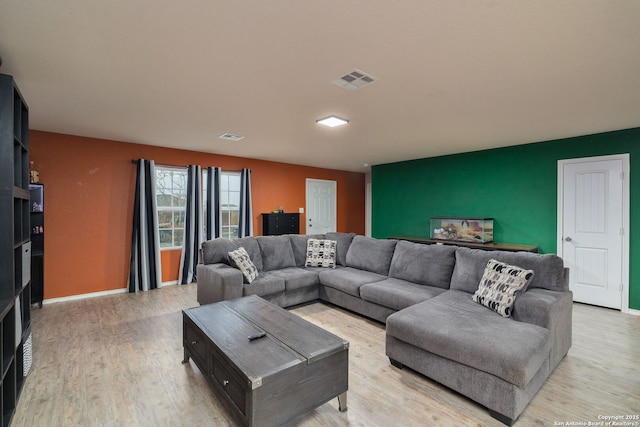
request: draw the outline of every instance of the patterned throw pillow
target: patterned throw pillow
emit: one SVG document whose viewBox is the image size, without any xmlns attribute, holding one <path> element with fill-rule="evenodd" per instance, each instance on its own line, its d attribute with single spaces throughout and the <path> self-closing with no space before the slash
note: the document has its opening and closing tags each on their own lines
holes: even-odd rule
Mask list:
<svg viewBox="0 0 640 427">
<path fill-rule="evenodd" d="M 491 259 L 486 266 L 477 291 L 473 295 L 472 299 L 476 302 L 493 310 L 504 317 L 510 317 L 516 297 L 521 293 L 525 291 L 534 274 L 534 270 L 525 270 L 519 267 L 510 265 Z"/>
<path fill-rule="evenodd" d="M 316 267 L 335 268 L 336 264 L 335 260 L 337 241 L 331 240 L 314 239 L 310 238 L 307 242 L 307 250 L 305 266 L 308 267 Z"/>
<path fill-rule="evenodd" d="M 251 260 L 246 250 L 242 246 L 238 249 L 228 253 L 229 260 L 232 266 L 239 269 L 242 273 L 246 282 L 250 284 L 258 276 L 258 272 L 256 267 Z"/>
</svg>

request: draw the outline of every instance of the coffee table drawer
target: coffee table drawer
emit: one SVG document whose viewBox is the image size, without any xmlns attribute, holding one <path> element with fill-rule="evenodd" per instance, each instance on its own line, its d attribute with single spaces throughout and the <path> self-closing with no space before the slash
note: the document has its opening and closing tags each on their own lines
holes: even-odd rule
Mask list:
<svg viewBox="0 0 640 427">
<path fill-rule="evenodd" d="M 225 394 L 227 394 L 244 416 L 246 416 L 247 393 L 249 392 L 247 382 L 230 367 L 225 364 L 220 358 L 214 356 L 212 360 L 213 364 L 212 374 L 214 381 L 220 385 Z"/>
<path fill-rule="evenodd" d="M 197 360 L 198 364 L 203 368 L 206 367 L 207 355 L 207 348 L 209 340 L 207 340 L 204 334 L 194 325 L 190 322 L 185 322 L 184 337 L 184 344 L 193 358 Z"/>
</svg>

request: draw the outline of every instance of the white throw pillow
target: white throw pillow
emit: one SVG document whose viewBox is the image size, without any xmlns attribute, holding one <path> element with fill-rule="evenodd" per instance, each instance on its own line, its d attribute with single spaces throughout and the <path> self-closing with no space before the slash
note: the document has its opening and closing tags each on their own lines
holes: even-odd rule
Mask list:
<svg viewBox="0 0 640 427">
<path fill-rule="evenodd" d="M 336 268 L 336 263 L 335 261 L 337 240 L 332 240 L 314 239 L 310 238 L 307 242 L 307 249 L 305 267 L 313 267 Z"/>
<path fill-rule="evenodd" d="M 534 274 L 534 270 L 525 270 L 519 267 L 510 265 L 491 259 L 486 266 L 478 288 L 472 298 L 476 302 L 498 313 L 504 317 L 510 317 L 516 297 L 521 293 L 525 291 Z"/>
<path fill-rule="evenodd" d="M 248 254 L 244 248 L 242 246 L 238 249 L 228 253 L 229 260 L 231 265 L 239 269 L 242 273 L 246 282 L 250 284 L 254 280 L 258 277 L 258 272 L 256 267 L 251 260 Z"/>
</svg>

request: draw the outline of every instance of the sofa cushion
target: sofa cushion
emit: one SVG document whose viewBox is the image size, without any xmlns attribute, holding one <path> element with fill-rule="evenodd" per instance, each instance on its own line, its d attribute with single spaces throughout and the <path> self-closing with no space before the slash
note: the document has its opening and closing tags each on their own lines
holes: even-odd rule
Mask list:
<svg viewBox="0 0 640 427">
<path fill-rule="evenodd" d="M 335 240 L 337 241 L 336 256 L 336 262 L 338 265 L 347 266 L 346 258 L 349 248 L 356 233 L 330 232 L 325 235 L 325 239 Z"/>
<path fill-rule="evenodd" d="M 442 288 L 418 284 L 394 278 L 390 278 L 385 280 L 373 283 L 362 285 L 359 290 L 361 299 L 396 310 L 400 310 L 428 299 L 445 292 Z"/>
<path fill-rule="evenodd" d="M 298 267 L 304 267 L 306 259 L 307 243 L 308 238 L 323 239 L 326 237 L 322 234 L 308 235 L 288 235 L 290 240 L 295 260 L 295 265 Z"/>
<path fill-rule="evenodd" d="M 323 269 L 319 274 L 320 284 L 333 288 L 354 296 L 360 297 L 359 289 L 362 285 L 387 279 L 387 277 L 379 274 L 348 267 L 341 267 L 343 268 L 329 269 Z"/>
<path fill-rule="evenodd" d="M 295 267 L 286 268 L 277 270 L 269 271 L 269 274 L 283 279 L 285 284 L 285 290 L 289 291 L 292 290 L 319 285 L 319 272 L 314 269 L 308 269 Z"/>
<path fill-rule="evenodd" d="M 456 247 L 448 245 L 429 245 L 421 244 L 405 241 L 398 241 L 394 252 L 389 271 L 389 276 L 418 284 L 434 286 L 445 289 L 449 288 L 451 277 L 455 263 L 455 255 Z"/>
<path fill-rule="evenodd" d="M 472 297 L 474 301 L 496 312 L 504 317 L 510 317 L 516 297 L 526 289 L 534 274 L 533 270 L 525 270 L 518 267 L 496 261 L 492 259 L 488 262 L 478 288 Z"/>
<path fill-rule="evenodd" d="M 565 280 L 565 271 L 562 259 L 555 254 L 538 254 L 526 252 L 489 251 L 458 247 L 455 254 L 456 261 L 452 276 L 450 289 L 461 290 L 472 294 L 477 290 L 487 262 L 492 259 L 529 270 L 533 270 L 535 274 L 528 287 L 533 288 L 543 288 L 553 290 L 568 290 L 568 285 Z"/>
<path fill-rule="evenodd" d="M 336 268 L 336 263 L 335 259 L 336 251 L 336 240 L 320 239 L 308 239 L 307 244 L 307 254 L 305 266 L 308 267 Z"/>
<path fill-rule="evenodd" d="M 398 240 L 383 240 L 364 236 L 355 235 L 347 253 L 346 262 L 346 266 L 387 276 L 396 244 Z"/>
<path fill-rule="evenodd" d="M 260 236 L 256 238 L 262 255 L 262 271 L 268 271 L 291 267 L 295 267 L 295 260 L 289 237 L 285 235 L 279 236 Z"/>
<path fill-rule="evenodd" d="M 229 265 L 228 253 L 238 248 L 238 245 L 234 241 L 224 238 L 218 238 L 203 242 L 201 246 L 202 250 L 203 263 L 205 264 L 224 263 Z"/>
<path fill-rule="evenodd" d="M 232 266 L 238 269 L 242 272 L 244 278 L 244 282 L 249 284 L 253 282 L 258 275 L 258 271 L 256 267 L 250 259 L 248 254 L 244 248 L 242 247 L 228 253 L 229 260 Z"/>
<path fill-rule="evenodd" d="M 265 296 L 279 293 L 285 290 L 284 278 L 278 277 L 266 272 L 259 272 L 258 277 L 250 284 L 243 284 L 243 296 L 252 295 Z"/>
<path fill-rule="evenodd" d="M 508 382 L 520 387 L 526 385 L 533 376 L 549 358 L 550 350 L 550 331 L 542 327 L 504 317 L 472 301 L 471 296 L 466 292 L 451 290 L 395 313 L 388 317 L 386 325 L 386 333 L 402 341 L 440 356 L 499 377 Z"/>
<path fill-rule="evenodd" d="M 259 271 L 263 271 L 262 255 L 257 241 L 255 237 L 248 237 L 238 238 L 233 240 L 237 247 L 244 247 L 248 254 L 251 260 Z"/>
</svg>

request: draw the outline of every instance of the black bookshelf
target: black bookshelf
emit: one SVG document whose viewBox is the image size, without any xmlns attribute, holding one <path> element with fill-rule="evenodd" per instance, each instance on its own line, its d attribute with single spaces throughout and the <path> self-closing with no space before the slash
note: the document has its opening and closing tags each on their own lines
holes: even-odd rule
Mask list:
<svg viewBox="0 0 640 427">
<path fill-rule="evenodd" d="M 2 227 L 0 239 L 0 351 L 2 366 L 0 389 L 1 398 L 0 425 L 8 426 L 11 422 L 24 381 L 30 367 L 31 355 L 31 261 L 32 249 L 30 221 L 29 158 L 28 123 L 28 108 L 12 76 L 0 74 L 0 223 Z"/>
</svg>

